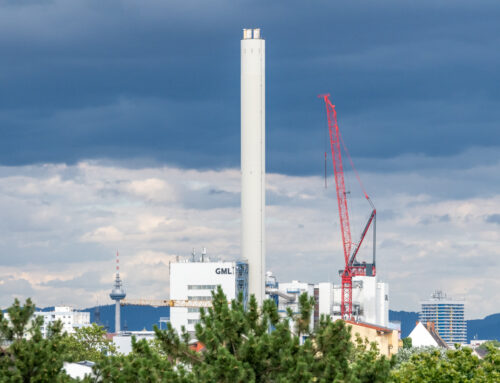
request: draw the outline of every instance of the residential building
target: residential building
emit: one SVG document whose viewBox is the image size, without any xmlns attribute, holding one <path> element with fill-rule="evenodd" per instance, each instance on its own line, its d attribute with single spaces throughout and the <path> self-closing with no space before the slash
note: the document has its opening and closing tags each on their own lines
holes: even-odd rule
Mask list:
<svg viewBox="0 0 500 383">
<path fill-rule="evenodd" d="M 43 323 L 41 329 L 43 336 L 46 337 L 48 332 L 49 325 L 59 320 L 63 326 L 63 332 L 70 334 L 74 333 L 76 328 L 79 328 L 90 325 L 90 313 L 86 312 L 74 311 L 71 307 L 65 306 L 56 306 L 53 311 L 36 311 L 34 315 L 43 317 Z"/>
<path fill-rule="evenodd" d="M 436 331 L 435 326 L 433 322 L 427 322 L 425 325 L 421 322 L 417 322 L 415 327 L 409 335 L 412 340 L 412 347 L 423 347 L 427 346 L 445 348 L 449 348 L 447 344 L 440 336 Z"/>
<path fill-rule="evenodd" d="M 346 324 L 352 327 L 352 332 L 353 337 L 351 341 L 355 342 L 358 335 L 362 340 L 367 339 L 370 343 L 374 341 L 377 345 L 381 355 L 389 357 L 397 353 L 399 349 L 399 331 L 389 328 L 371 324 L 345 320 Z"/>
<path fill-rule="evenodd" d="M 433 323 L 437 332 L 444 341 L 452 348 L 455 344 L 466 344 L 467 340 L 467 328 L 464 315 L 465 307 L 465 301 L 448 297 L 441 291 L 435 291 L 429 300 L 421 301 L 421 310 L 419 314 L 419 320 L 423 323 Z"/>
</svg>

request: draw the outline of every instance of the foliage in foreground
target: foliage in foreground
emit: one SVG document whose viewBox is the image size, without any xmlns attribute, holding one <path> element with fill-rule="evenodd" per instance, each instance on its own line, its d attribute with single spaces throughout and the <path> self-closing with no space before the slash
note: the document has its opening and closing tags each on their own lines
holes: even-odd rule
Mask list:
<svg viewBox="0 0 500 383">
<path fill-rule="evenodd" d="M 68 381 L 69 377 L 62 372 L 64 357 L 66 352 L 61 331 L 62 327 L 61 322 L 56 322 L 49 330 L 49 337 L 45 340 L 40 329 L 43 323 L 43 318 L 39 317 L 32 318 L 35 311 L 35 306 L 29 298 L 22 308 L 20 302 L 16 299 L 14 303 L 7 311 L 10 321 L 0 310 L 0 337 L 1 341 L 0 360 L 0 381 L 5 382 L 59 382 Z"/>
<path fill-rule="evenodd" d="M 112 340 L 106 338 L 106 331 L 103 327 L 93 323 L 93 325 L 75 329 L 75 333 L 70 335 L 66 334 L 63 339 L 63 342 L 65 346 L 66 354 L 65 361 L 72 362 L 87 361 L 100 362 L 107 358 L 110 355 L 116 354 L 116 348 Z"/>
<path fill-rule="evenodd" d="M 190 370 L 189 378 L 194 382 L 307 382 L 312 381 L 381 382 L 386 381 L 390 374 L 391 362 L 384 357 L 380 358 L 377 352 L 361 342 L 355 347 L 351 341 L 350 331 L 342 321 L 335 322 L 323 317 L 316 331 L 310 331 L 310 320 L 314 302 L 304 294 L 299 301 L 300 312 L 296 316 L 289 312 L 287 320 L 280 320 L 276 306 L 272 301 L 265 301 L 260 312 L 254 298 L 250 300 L 248 310 L 245 311 L 241 298 L 232 302 L 231 307 L 220 288 L 214 295 L 212 308 L 206 313 L 202 311 L 200 323 L 196 327 L 196 338 L 206 346 L 206 350 L 201 354 L 191 351 L 188 345 L 186 332 L 180 336 L 170 327 L 165 331 L 156 330 L 156 334 L 164 353 Z M 300 338 L 307 338 L 301 345 Z"/>
<path fill-rule="evenodd" d="M 201 322 L 197 324 L 195 337 L 207 348 L 201 353 L 190 350 L 188 333 L 179 335 L 169 326 L 167 330 L 156 329 L 157 345 L 168 358 L 160 358 L 144 340 L 133 344 L 133 354 L 109 358 L 95 367 L 103 382 L 114 382 L 125 373 L 129 374 L 127 379 L 142 381 L 205 382 L 384 382 L 389 379 L 392 362 L 384 357 L 380 357 L 375 347 L 360 341 L 355 346 L 351 341 L 350 331 L 342 321 L 334 322 L 323 317 L 317 331 L 310 331 L 310 320 L 314 302 L 305 295 L 300 297 L 300 313 L 295 316 L 290 312 L 287 320 L 280 320 L 275 303 L 266 300 L 261 311 L 257 307 L 255 299 L 251 299 L 248 310 L 244 309 L 241 298 L 228 305 L 221 288 L 214 295 L 213 308 L 201 312 Z M 300 337 L 307 339 L 301 344 Z"/>
<path fill-rule="evenodd" d="M 414 382 L 418 383 L 429 382 L 441 383 L 470 382 L 482 382 L 495 383 L 500 382 L 500 355 L 497 349 L 490 345 L 488 355 L 482 360 L 472 354 L 471 348 L 466 348 L 447 351 L 444 358 L 438 349 L 431 352 L 422 352 L 414 354 L 409 361 L 402 364 L 398 369 L 393 372 L 393 377 L 396 382 Z"/>
<path fill-rule="evenodd" d="M 299 298 L 299 314 L 288 313 L 287 319 L 280 319 L 274 302 L 266 300 L 261 311 L 257 309 L 256 301 L 252 298 L 246 311 L 240 298 L 229 305 L 220 288 L 214 295 L 213 308 L 201 313 L 201 321 L 196 327 L 196 338 L 206 346 L 205 352 L 195 352 L 190 347 L 188 333 L 178 334 L 170 327 L 166 330 L 155 329 L 156 337 L 155 342 L 133 341 L 133 352 L 126 356 L 118 354 L 111 343 L 104 336 L 104 330 L 95 325 L 78 331 L 73 335 L 61 334 L 61 324 L 54 324 L 45 340 L 41 335 L 41 318 L 32 319 L 35 305 L 28 299 L 23 307 L 17 300 L 8 310 L 10 322 L 0 312 L 0 336 L 3 346 L 0 353 L 0 382 L 69 382 L 74 381 L 63 372 L 63 362 L 90 359 L 96 362 L 94 378 L 88 377 L 86 382 L 162 382 L 185 383 L 218 382 L 397 382 L 500 382 L 500 357 L 497 349 L 489 344 L 489 355 L 481 361 L 467 348 L 447 351 L 405 349 L 406 354 L 390 359 L 380 356 L 376 346 L 361 339 L 351 340 L 350 328 L 341 321 L 333 322 L 328 318 L 322 318 L 316 329 L 311 331 L 310 321 L 314 301 L 304 295 Z"/>
</svg>

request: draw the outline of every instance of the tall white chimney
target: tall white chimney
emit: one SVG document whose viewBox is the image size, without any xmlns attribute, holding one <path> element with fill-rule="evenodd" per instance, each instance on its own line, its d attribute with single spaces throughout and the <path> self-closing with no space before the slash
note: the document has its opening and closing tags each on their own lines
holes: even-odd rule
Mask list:
<svg viewBox="0 0 500 383">
<path fill-rule="evenodd" d="M 254 294 L 260 306 L 265 297 L 265 146 L 265 42 L 261 37 L 260 29 L 244 29 L 241 44 L 241 171 L 242 175 L 241 184 L 241 209 L 242 217 L 241 238 L 242 258 L 248 260 L 249 268 L 249 294 Z"/>
</svg>

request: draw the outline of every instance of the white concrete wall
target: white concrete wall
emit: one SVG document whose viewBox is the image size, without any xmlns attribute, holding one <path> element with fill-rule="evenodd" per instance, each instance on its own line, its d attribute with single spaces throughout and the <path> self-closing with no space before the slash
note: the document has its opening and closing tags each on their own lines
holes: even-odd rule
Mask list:
<svg viewBox="0 0 500 383">
<path fill-rule="evenodd" d="M 385 327 L 389 326 L 389 284 L 382 282 L 378 282 L 377 277 L 367 276 L 358 276 L 353 278 L 353 311 L 356 304 L 360 306 L 362 314 L 357 318 L 359 321 L 373 324 Z M 340 319 L 341 293 L 341 285 L 333 285 L 334 302 L 332 311 L 336 313 L 332 318 L 335 319 Z M 387 300 L 385 299 L 387 294 Z"/>
<path fill-rule="evenodd" d="M 144 339 L 151 340 L 155 339 L 155 335 L 154 331 L 135 331 L 131 332 L 124 332 L 120 334 L 113 337 L 113 342 L 119 352 L 125 354 L 123 355 L 128 355 L 132 350 L 132 336 L 135 336 L 137 341 Z"/>
<path fill-rule="evenodd" d="M 438 347 L 438 343 L 436 341 L 425 327 L 420 321 L 412 331 L 409 336 L 412 340 L 412 347 L 431 346 Z"/>
<path fill-rule="evenodd" d="M 353 284 L 358 281 L 362 283 L 362 288 L 357 289 L 353 289 L 353 304 L 356 303 L 361 306 L 362 310 L 361 320 L 368 323 L 377 324 L 377 313 L 376 288 L 377 282 L 376 277 L 362 276 L 353 277 Z"/>
<path fill-rule="evenodd" d="M 328 282 L 318 283 L 319 295 L 319 302 L 318 307 L 319 315 L 331 315 L 332 311 L 333 303 L 334 299 L 333 284 Z"/>
<path fill-rule="evenodd" d="M 377 284 L 377 321 L 376 323 L 382 326 L 387 327 L 389 324 L 389 287 L 387 283 L 379 282 Z"/>
</svg>

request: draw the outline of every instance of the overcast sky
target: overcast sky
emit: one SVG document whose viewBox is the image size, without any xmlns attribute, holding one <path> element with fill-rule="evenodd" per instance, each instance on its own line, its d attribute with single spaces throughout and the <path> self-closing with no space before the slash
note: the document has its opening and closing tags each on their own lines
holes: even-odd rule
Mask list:
<svg viewBox="0 0 500 383">
<path fill-rule="evenodd" d="M 328 92 L 336 103 L 341 131 L 366 187 L 378 209 L 378 272 L 381 279 L 390 283 L 391 309 L 419 310 L 418 302 L 437 288 L 467 300 L 467 317 L 476 318 L 500 311 L 500 89 L 500 3 L 496 1 L 347 1 L 194 1 L 0 0 L 0 305 L 9 305 L 14 297 L 31 297 L 41 306 L 63 303 L 79 307 L 111 303 L 106 295 L 112 284 L 114 253 L 120 249 L 123 274 L 130 297 L 164 297 L 168 295 L 168 261 L 206 245 L 210 254 L 230 259 L 239 257 L 239 139 L 239 49 L 242 27 L 261 27 L 266 41 L 268 211 L 268 267 L 282 280 L 339 281 L 337 270 L 343 265 L 331 163 L 328 168 L 330 188 L 323 188 L 326 115 L 318 94 Z M 354 238 L 359 233 L 370 208 L 359 197 L 355 178 L 348 172 Z"/>
</svg>

